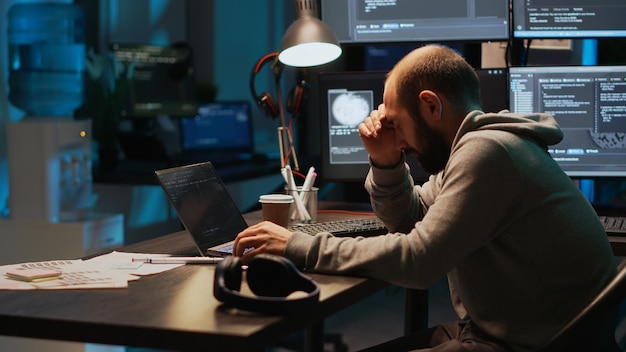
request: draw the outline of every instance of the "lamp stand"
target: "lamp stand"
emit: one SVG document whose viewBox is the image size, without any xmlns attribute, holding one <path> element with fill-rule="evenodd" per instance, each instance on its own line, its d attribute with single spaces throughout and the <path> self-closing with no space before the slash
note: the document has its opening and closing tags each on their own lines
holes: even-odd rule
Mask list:
<svg viewBox="0 0 626 352">
<path fill-rule="evenodd" d="M 287 126 L 284 109 L 280 81 L 282 70 L 282 66 L 277 59 L 273 64 L 273 68 L 275 79 L 275 88 L 279 113 L 280 123 L 280 127 L 278 127 L 278 135 L 281 163 L 282 168 L 289 165 L 290 156 L 293 160 L 294 164 L 293 170 L 299 170 L 299 165 L 296 153 L 291 129 Z"/>
</svg>

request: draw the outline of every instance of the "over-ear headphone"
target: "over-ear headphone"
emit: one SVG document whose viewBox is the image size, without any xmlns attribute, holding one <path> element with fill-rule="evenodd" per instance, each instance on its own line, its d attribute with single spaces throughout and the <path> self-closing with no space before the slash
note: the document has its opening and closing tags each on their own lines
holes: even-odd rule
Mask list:
<svg viewBox="0 0 626 352">
<path fill-rule="evenodd" d="M 287 314 L 309 309 L 319 302 L 320 287 L 315 281 L 301 273 L 289 259 L 283 257 L 267 254 L 259 254 L 251 259 L 245 270 L 247 284 L 256 296 L 242 294 L 240 290 L 244 269 L 240 258 L 235 256 L 226 257 L 216 265 L 213 291 L 216 298 L 228 306 L 249 311 L 272 314 Z M 285 297 L 297 291 L 303 291 L 307 293 L 305 297 L 287 298 Z"/>
<path fill-rule="evenodd" d="M 304 102 L 305 98 L 305 94 L 307 85 L 306 81 L 301 80 L 298 84 L 291 89 L 288 95 L 287 102 L 287 111 L 294 117 L 298 115 Z"/>
<path fill-rule="evenodd" d="M 266 63 L 274 63 L 278 55 L 276 51 L 260 58 L 254 66 L 251 74 L 249 83 L 251 93 L 257 104 L 267 117 L 274 118 L 279 117 L 280 112 L 278 103 L 274 99 L 268 92 L 262 92 L 261 94 L 257 94 L 255 87 L 255 77 Z M 304 101 L 305 95 L 306 82 L 303 79 L 299 84 L 292 88 L 289 92 L 287 100 L 287 111 L 294 116 L 297 116 Z"/>
<path fill-rule="evenodd" d="M 271 118 L 277 118 L 279 115 L 279 109 L 277 104 L 269 93 L 265 92 L 261 93 L 260 95 L 256 93 L 255 86 L 255 77 L 266 63 L 271 62 L 273 63 L 279 53 L 274 52 L 264 56 L 260 59 L 257 62 L 254 66 L 250 78 L 250 89 L 254 99 L 259 107 L 264 111 L 265 115 Z"/>
</svg>

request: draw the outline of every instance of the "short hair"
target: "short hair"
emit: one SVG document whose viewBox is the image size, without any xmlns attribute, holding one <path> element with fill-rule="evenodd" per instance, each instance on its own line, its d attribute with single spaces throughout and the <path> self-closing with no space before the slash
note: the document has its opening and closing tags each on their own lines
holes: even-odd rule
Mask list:
<svg viewBox="0 0 626 352">
<path fill-rule="evenodd" d="M 400 104 L 413 116 L 419 115 L 419 100 L 416 95 L 423 90 L 431 90 L 438 94 L 442 94 L 451 102 L 453 112 L 457 114 L 463 114 L 480 107 L 480 92 L 479 79 L 473 67 L 466 62 L 464 58 L 449 48 L 439 45 L 429 45 L 414 50 L 399 61 L 390 73 L 390 77 L 396 80 L 396 93 Z"/>
</svg>

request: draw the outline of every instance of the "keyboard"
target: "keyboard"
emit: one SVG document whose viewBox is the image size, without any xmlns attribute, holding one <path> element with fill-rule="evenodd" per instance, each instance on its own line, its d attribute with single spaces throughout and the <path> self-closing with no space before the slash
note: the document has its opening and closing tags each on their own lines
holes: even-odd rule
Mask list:
<svg viewBox="0 0 626 352">
<path fill-rule="evenodd" d="M 335 221 L 312 223 L 309 224 L 305 223 L 293 225 L 288 228 L 292 231 L 299 231 L 313 235 L 320 232 L 329 232 L 338 237 L 347 236 L 373 236 L 387 233 L 387 229 L 380 219 L 373 217 L 361 218 Z M 626 216 L 599 216 L 600 219 L 608 235 L 619 236 L 626 236 Z"/>
<path fill-rule="evenodd" d="M 312 223 L 305 223 L 292 225 L 289 229 L 292 231 L 298 231 L 313 235 L 322 232 L 329 232 L 338 237 L 344 237 L 348 236 L 352 237 L 359 236 L 373 236 L 387 233 L 387 229 L 380 219 L 376 217 L 368 217 L 362 218 Z"/>
<path fill-rule="evenodd" d="M 599 217 L 604 227 L 607 235 L 620 236 L 626 236 L 626 216 L 601 216 Z"/>
</svg>

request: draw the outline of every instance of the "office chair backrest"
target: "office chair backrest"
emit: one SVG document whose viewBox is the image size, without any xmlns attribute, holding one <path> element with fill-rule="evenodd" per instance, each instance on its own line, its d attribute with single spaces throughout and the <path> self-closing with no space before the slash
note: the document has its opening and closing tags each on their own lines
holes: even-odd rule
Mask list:
<svg viewBox="0 0 626 352">
<path fill-rule="evenodd" d="M 616 342 L 615 334 L 620 304 L 626 297 L 626 259 L 618 267 L 618 273 L 587 307 L 537 351 L 543 352 L 562 351 L 622 351 Z"/>
</svg>

